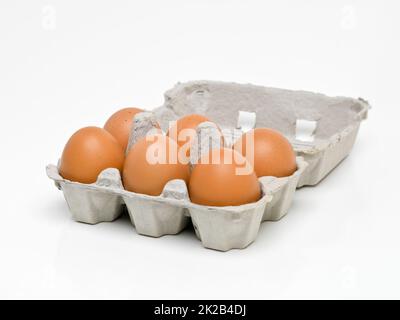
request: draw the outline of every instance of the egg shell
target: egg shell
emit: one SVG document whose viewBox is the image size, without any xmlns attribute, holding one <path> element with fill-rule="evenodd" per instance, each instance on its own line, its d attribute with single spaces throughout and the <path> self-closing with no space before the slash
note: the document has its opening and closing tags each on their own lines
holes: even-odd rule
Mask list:
<svg viewBox="0 0 400 320">
<path fill-rule="evenodd" d="M 190 174 L 190 168 L 188 163 L 185 164 L 178 161 L 178 146 L 175 141 L 163 135 L 157 134 L 156 135 L 143 137 L 136 142 L 130 150 L 125 161 L 123 175 L 123 182 L 126 190 L 138 193 L 156 196 L 161 194 L 166 183 L 175 179 L 181 179 L 188 183 Z M 158 163 L 149 159 L 149 155 L 154 155 L 160 159 L 166 161 Z"/>
<path fill-rule="evenodd" d="M 130 132 L 131 132 L 133 117 L 138 113 L 143 112 L 143 110 L 136 108 L 124 108 L 114 113 L 107 121 L 103 128 L 113 135 L 120 144 L 125 151 L 128 144 Z"/>
<path fill-rule="evenodd" d="M 73 134 L 65 146 L 60 162 L 59 170 L 62 177 L 71 181 L 89 184 L 95 182 L 98 176 L 104 169 L 111 168 L 115 168 L 122 172 L 124 160 L 124 152 L 122 148 L 113 136 L 104 129 L 96 127 L 87 127 L 79 130 Z"/>
<path fill-rule="evenodd" d="M 203 122 L 211 121 L 207 117 L 197 114 L 191 114 L 183 117 L 177 120 L 174 125 L 170 127 L 167 133 L 167 136 L 176 141 L 179 147 L 183 147 L 183 146 L 192 142 L 196 135 L 196 127 Z M 186 129 L 190 129 L 185 132 L 185 137 L 180 136 L 181 132 Z M 186 154 L 189 158 L 190 152 L 189 147 L 186 151 Z"/>
<path fill-rule="evenodd" d="M 297 169 L 295 153 L 291 144 L 282 134 L 275 130 L 266 128 L 257 128 L 246 133 L 234 144 L 233 148 L 245 156 L 254 167 L 254 169 L 258 177 L 266 176 L 285 177 L 292 175 Z"/>
<path fill-rule="evenodd" d="M 237 206 L 258 201 L 261 196 L 261 189 L 256 175 L 251 166 L 243 156 L 234 150 L 226 148 L 214 149 L 202 155 L 192 171 L 189 186 L 189 192 L 191 201 L 197 204 L 211 206 Z M 244 174 L 240 174 L 240 169 L 244 169 L 246 165 L 249 170 Z"/>
</svg>

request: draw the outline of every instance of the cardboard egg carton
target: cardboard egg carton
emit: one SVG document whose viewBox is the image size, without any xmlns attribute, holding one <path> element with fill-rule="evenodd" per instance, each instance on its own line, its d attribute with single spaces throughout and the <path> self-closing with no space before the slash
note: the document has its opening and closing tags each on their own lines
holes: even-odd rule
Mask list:
<svg viewBox="0 0 400 320">
<path fill-rule="evenodd" d="M 138 233 L 147 236 L 158 237 L 180 233 L 188 224 L 191 218 L 197 236 L 205 247 L 222 251 L 226 251 L 235 248 L 244 248 L 254 241 L 257 235 L 261 222 L 267 220 L 278 220 L 286 214 L 290 206 L 298 180 L 307 165 L 301 158 L 297 158 L 298 169 L 291 177 L 265 179 L 264 177 L 259 179 L 262 192 L 262 196 L 260 200 L 254 203 L 238 206 L 216 207 L 204 206 L 191 203 L 185 182 L 181 180 L 173 180 L 167 183 L 160 196 L 151 196 L 127 191 L 123 189 L 120 173 L 117 169 L 106 169 L 99 176 L 96 183 L 88 185 L 66 180 L 61 177 L 56 165 L 47 165 L 47 176 L 55 182 L 57 187 L 62 190 L 74 220 L 90 224 L 113 221 L 122 214 L 124 203 L 128 210 L 131 221 Z"/>
<path fill-rule="evenodd" d="M 58 188 L 62 190 L 72 215 L 76 221 L 92 224 L 114 220 L 120 216 L 125 205 L 132 223 L 139 234 L 155 237 L 182 232 L 191 219 L 197 236 L 201 241 L 204 247 L 224 251 L 236 248 L 245 248 L 256 239 L 261 221 L 281 219 L 289 210 L 297 187 L 316 184 L 332 170 L 350 151 L 355 139 L 361 120 L 365 119 L 369 107 L 367 101 L 339 97 L 331 98 L 323 95 L 300 91 L 293 91 L 230 83 L 203 81 L 197 81 L 177 85 L 166 93 L 164 105 L 152 112 L 146 112 L 136 115 L 128 145 L 128 151 L 141 136 L 154 132 L 156 120 L 165 132 L 168 128 L 169 122 L 191 113 L 203 114 L 219 125 L 224 135 L 225 145 L 229 146 L 245 132 L 255 127 L 269 127 L 281 131 L 291 142 L 297 153 L 297 171 L 291 176 L 282 178 L 270 177 L 259 177 L 262 194 L 261 199 L 254 203 L 238 206 L 216 207 L 198 205 L 191 202 L 186 185 L 183 180 L 172 180 L 166 184 L 160 196 L 152 196 L 134 193 L 124 190 L 119 171 L 115 169 L 106 169 L 99 176 L 96 183 L 88 185 L 69 181 L 61 177 L 56 165 L 48 165 L 46 169 L 48 177 L 53 180 Z M 219 142 L 218 132 L 212 123 L 202 123 L 198 129 L 200 140 L 194 142 L 191 151 L 191 163 L 195 164 L 200 155 L 209 150 L 205 141 Z"/>
<path fill-rule="evenodd" d="M 197 113 L 204 115 L 219 125 L 224 133 L 228 131 L 234 131 L 233 139 L 238 138 L 243 132 L 255 127 L 265 127 L 278 130 L 291 142 L 298 156 L 302 156 L 309 165 L 299 181 L 298 187 L 317 184 L 349 154 L 353 146 L 362 120 L 366 119 L 370 107 L 367 101 L 361 98 L 357 99 L 345 97 L 330 97 L 323 94 L 266 87 L 247 84 L 242 84 L 214 81 L 194 81 L 185 83 L 179 83 L 165 93 L 165 104 L 154 111 L 157 119 L 161 119 L 160 124 L 163 129 L 168 128 L 168 123 L 186 114 Z"/>
</svg>

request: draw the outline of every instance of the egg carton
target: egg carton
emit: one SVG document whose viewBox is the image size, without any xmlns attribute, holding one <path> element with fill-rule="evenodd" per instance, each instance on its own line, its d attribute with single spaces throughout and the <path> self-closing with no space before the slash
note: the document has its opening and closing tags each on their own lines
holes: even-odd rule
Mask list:
<svg viewBox="0 0 400 320">
<path fill-rule="evenodd" d="M 195 113 L 203 114 L 219 125 L 224 135 L 225 144 L 229 146 L 245 132 L 255 127 L 269 127 L 279 130 L 289 139 L 297 153 L 297 170 L 292 176 L 280 178 L 272 177 L 259 177 L 263 197 L 257 202 L 238 206 L 216 207 L 204 206 L 191 203 L 185 183 L 180 180 L 173 180 L 167 183 L 160 197 L 134 193 L 124 190 L 119 171 L 115 169 L 106 169 L 99 176 L 96 183 L 88 185 L 69 181 L 61 177 L 55 164 L 46 167 L 48 177 L 53 180 L 58 188 L 62 190 L 73 217 L 77 221 L 92 224 L 116 220 L 126 206 L 132 223 L 139 234 L 155 237 L 171 234 L 176 234 L 183 230 L 191 219 L 197 236 L 201 241 L 204 247 L 222 251 L 245 248 L 256 239 L 261 221 L 275 221 L 280 219 L 289 211 L 296 188 L 305 185 L 314 185 L 322 179 L 349 153 L 356 137 L 361 120 L 366 118 L 369 105 L 365 100 L 340 97 L 331 98 L 320 94 L 229 83 L 206 81 L 196 81 L 177 85 L 165 94 L 165 104 L 151 113 L 145 112 L 135 116 L 128 149 L 142 136 L 154 129 L 156 119 L 164 131 L 168 130 L 169 123 L 186 114 Z M 198 155 L 208 150 L 199 140 L 194 146 Z M 216 130 L 210 130 L 210 124 L 204 124 L 200 126 L 216 140 Z"/>
<path fill-rule="evenodd" d="M 169 122 L 177 119 L 186 114 L 197 113 L 204 115 L 219 125 L 224 133 L 234 131 L 227 137 L 228 144 L 248 130 L 254 127 L 264 127 L 276 129 L 286 136 L 291 143 L 298 156 L 302 156 L 309 165 L 299 180 L 298 187 L 317 184 L 335 168 L 350 152 L 353 146 L 362 120 L 366 119 L 370 106 L 368 102 L 361 98 L 357 99 L 345 97 L 330 97 L 323 94 L 266 87 L 249 84 L 242 84 L 214 81 L 193 81 L 185 83 L 179 83 L 165 93 L 165 103 L 154 111 L 156 118 L 160 120 L 161 127 L 166 131 Z"/>
<path fill-rule="evenodd" d="M 90 224 L 113 221 L 119 217 L 126 205 L 132 223 L 139 234 L 154 237 L 177 234 L 181 232 L 188 224 L 191 218 L 197 236 L 201 241 L 204 247 L 222 251 L 226 251 L 235 248 L 244 248 L 254 241 L 257 236 L 261 221 L 278 220 L 286 214 L 291 204 L 297 183 L 308 164 L 299 156 L 297 160 L 298 169 L 292 176 L 283 178 L 263 177 L 259 179 L 263 197 L 258 202 L 238 206 L 216 207 L 198 205 L 191 202 L 185 182 L 181 180 L 172 180 L 166 184 L 161 196 L 152 196 L 126 191 L 123 187 L 120 174 L 117 169 L 107 169 L 102 172 L 94 184 L 85 184 L 69 181 L 61 177 L 56 165 L 48 165 L 46 169 L 48 177 L 55 181 L 56 186 L 62 191 L 74 220 Z"/>
</svg>

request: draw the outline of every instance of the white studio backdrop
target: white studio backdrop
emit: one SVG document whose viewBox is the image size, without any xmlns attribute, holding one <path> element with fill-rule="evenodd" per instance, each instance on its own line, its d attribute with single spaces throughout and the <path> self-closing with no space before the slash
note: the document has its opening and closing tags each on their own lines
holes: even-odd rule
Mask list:
<svg viewBox="0 0 400 320">
<path fill-rule="evenodd" d="M 400 298 L 400 246 L 398 194 L 399 142 L 398 119 L 400 115 L 398 97 L 400 5 L 396 0 L 377 1 L 286 1 L 191 0 L 149 1 L 20 1 L 2 0 L 0 4 L 0 75 L 1 145 L 0 298 L 258 298 Z M 56 163 L 69 136 L 79 128 L 90 125 L 101 126 L 114 111 L 127 106 L 151 109 L 163 104 L 163 93 L 177 82 L 198 79 L 230 81 L 364 98 L 373 106 L 369 119 L 363 123 L 353 152 L 337 169 L 317 186 L 298 190 L 292 207 L 283 221 L 263 223 L 256 241 L 247 249 L 222 253 L 204 249 L 190 229 L 179 235 L 154 239 L 137 235 L 127 217 L 108 223 L 91 226 L 73 222 L 61 193 L 56 190 L 45 174 L 45 164 Z"/>
</svg>

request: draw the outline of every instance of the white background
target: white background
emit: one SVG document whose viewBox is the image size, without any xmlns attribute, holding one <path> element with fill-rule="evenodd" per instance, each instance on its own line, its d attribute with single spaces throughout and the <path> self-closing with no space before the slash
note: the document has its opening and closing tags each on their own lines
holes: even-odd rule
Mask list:
<svg viewBox="0 0 400 320">
<path fill-rule="evenodd" d="M 103 1 L 23 1 L 1 0 L 0 5 L 0 84 L 1 136 L 0 287 L 0 298 L 347 298 L 400 298 L 400 271 L 399 148 L 399 56 L 400 5 L 398 1 L 341 1 L 239 1 L 235 0 Z M 134 106 L 151 109 L 163 104 L 163 93 L 177 82 L 197 79 L 223 80 L 321 92 L 331 95 L 343 95 L 368 99 L 373 107 L 368 120 L 363 122 L 353 152 L 336 170 L 317 186 L 298 189 L 290 213 L 282 221 L 263 223 L 256 242 L 246 249 L 223 253 L 204 249 L 190 228 L 179 235 L 155 239 L 137 235 L 127 217 L 94 226 L 73 222 L 62 195 L 45 176 L 45 164 L 56 163 L 69 136 L 79 128 L 89 125 L 102 126 L 109 115 L 121 107 Z"/>
</svg>

